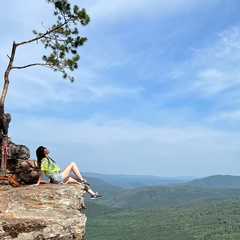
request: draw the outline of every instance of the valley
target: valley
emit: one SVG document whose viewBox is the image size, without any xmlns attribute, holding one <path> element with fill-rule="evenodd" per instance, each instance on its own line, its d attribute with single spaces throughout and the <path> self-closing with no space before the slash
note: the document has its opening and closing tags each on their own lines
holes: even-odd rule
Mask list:
<svg viewBox="0 0 240 240">
<path fill-rule="evenodd" d="M 233 239 L 233 240 L 240 239 L 240 188 L 224 188 L 198 187 L 187 184 L 142 187 L 131 189 L 120 188 L 98 179 L 88 178 L 92 188 L 95 188 L 105 196 L 102 200 L 95 201 L 91 201 L 86 194 L 85 198 L 87 209 L 83 212 L 88 217 L 86 235 L 86 240 L 122 240 L 126 239 L 133 240 L 137 239 L 152 240 L 193 240 L 214 239 L 218 240 Z M 221 181 L 218 175 L 216 178 L 220 185 Z M 226 177 L 222 176 L 225 182 Z"/>
</svg>

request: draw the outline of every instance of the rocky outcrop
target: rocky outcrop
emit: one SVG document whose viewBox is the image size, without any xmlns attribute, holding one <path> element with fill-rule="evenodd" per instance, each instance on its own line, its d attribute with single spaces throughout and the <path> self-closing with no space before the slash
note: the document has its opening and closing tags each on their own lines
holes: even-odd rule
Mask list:
<svg viewBox="0 0 240 240">
<path fill-rule="evenodd" d="M 80 240 L 84 239 L 85 232 L 86 216 L 80 212 L 84 207 L 84 195 L 86 186 L 75 184 L 52 184 L 45 182 L 39 186 L 33 187 L 28 184 L 36 183 L 38 178 L 39 172 L 36 160 L 29 160 L 30 153 L 28 147 L 21 145 L 17 145 L 8 138 L 8 145 L 6 150 L 7 160 L 6 172 L 0 176 L 0 239 L 35 240 L 39 240 L 50 239 L 54 240 L 61 239 L 61 240 L 74 239 Z M 11 187 L 14 186 L 19 186 L 20 183 L 20 187 Z"/>
<path fill-rule="evenodd" d="M 7 157 L 6 164 L 6 172 L 2 173 L 2 169 L 0 170 L 0 174 L 9 176 L 14 179 L 17 183 L 21 185 L 30 184 L 37 182 L 39 171 L 36 160 L 29 160 L 30 154 L 29 148 L 23 145 L 18 145 L 13 142 L 12 142 L 11 138 L 8 137 L 6 149 L 5 149 Z M 0 164 L 2 167 L 2 158 L 1 160 L 2 154 L 0 154 Z M 0 140 L 2 141 L 1 137 Z"/>
<path fill-rule="evenodd" d="M 36 183 L 38 179 L 39 173 L 39 169 L 37 165 L 37 161 L 28 159 L 29 160 L 19 159 L 13 160 L 9 159 L 8 161 L 7 174 L 8 175 L 12 177 L 14 179 L 21 185 Z"/>
<path fill-rule="evenodd" d="M 12 138 L 8 137 L 8 142 L 7 151 L 8 159 L 12 160 L 25 159 L 29 159 L 30 155 L 30 151 L 29 148 L 24 145 L 15 144 L 11 139 Z"/>
<path fill-rule="evenodd" d="M 60 240 L 75 239 L 80 240 L 84 239 L 85 232 L 86 216 L 80 212 L 83 208 L 84 204 L 84 198 L 85 186 L 76 184 L 67 184 L 61 185 L 60 184 L 42 184 L 36 187 L 28 186 L 12 187 L 8 185 L 0 185 L 0 239 L 34 240 L 53 239 L 62 239 Z"/>
</svg>

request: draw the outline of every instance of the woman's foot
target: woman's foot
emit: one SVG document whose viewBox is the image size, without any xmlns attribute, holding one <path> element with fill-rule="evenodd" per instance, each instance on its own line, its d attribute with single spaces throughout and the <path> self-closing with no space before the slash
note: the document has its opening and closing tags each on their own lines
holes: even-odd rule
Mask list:
<svg viewBox="0 0 240 240">
<path fill-rule="evenodd" d="M 99 199 L 103 197 L 101 196 L 96 192 L 95 194 L 91 196 L 91 199 Z"/>
</svg>

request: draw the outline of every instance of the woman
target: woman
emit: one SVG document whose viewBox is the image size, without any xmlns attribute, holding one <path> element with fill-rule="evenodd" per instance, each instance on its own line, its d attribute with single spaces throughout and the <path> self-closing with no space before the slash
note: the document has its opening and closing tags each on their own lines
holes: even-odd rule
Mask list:
<svg viewBox="0 0 240 240">
<path fill-rule="evenodd" d="M 36 151 L 38 166 L 41 170 L 39 175 L 38 182 L 32 186 L 38 186 L 40 183 L 44 174 L 49 178 L 51 183 L 62 184 L 73 183 L 89 185 L 86 180 L 82 177 L 78 168 L 75 162 L 71 162 L 63 171 L 60 171 L 60 169 L 54 160 L 53 160 L 48 156 L 50 152 L 46 147 L 42 146 L 38 147 Z M 96 191 L 96 193 L 91 190 L 87 185 L 86 187 L 86 191 L 91 195 L 91 199 L 97 199 L 102 197 Z M 75 174 L 78 179 L 78 180 L 70 176 L 72 172 Z"/>
</svg>

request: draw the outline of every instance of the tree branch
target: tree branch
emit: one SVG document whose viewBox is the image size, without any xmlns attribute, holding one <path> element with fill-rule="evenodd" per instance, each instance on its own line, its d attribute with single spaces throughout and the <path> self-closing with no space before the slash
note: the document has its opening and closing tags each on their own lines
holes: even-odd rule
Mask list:
<svg viewBox="0 0 240 240">
<path fill-rule="evenodd" d="M 68 22 L 66 19 L 65 22 L 60 25 L 59 25 L 56 27 L 52 29 L 47 31 L 43 34 L 35 38 L 31 39 L 27 41 L 24 41 L 19 43 L 15 43 L 16 46 L 18 46 L 26 44 L 37 41 L 42 38 L 43 38 L 48 35 L 57 30 L 58 29 L 59 29 L 68 23 Z"/>
<path fill-rule="evenodd" d="M 30 64 L 22 66 L 12 66 L 11 70 L 12 69 L 22 69 L 34 66 L 39 66 L 52 67 L 48 64 L 44 63 L 32 63 L 34 64 Z"/>
</svg>

